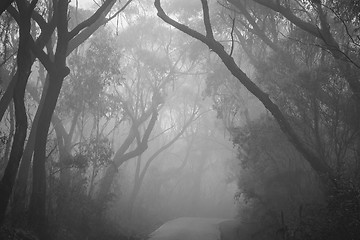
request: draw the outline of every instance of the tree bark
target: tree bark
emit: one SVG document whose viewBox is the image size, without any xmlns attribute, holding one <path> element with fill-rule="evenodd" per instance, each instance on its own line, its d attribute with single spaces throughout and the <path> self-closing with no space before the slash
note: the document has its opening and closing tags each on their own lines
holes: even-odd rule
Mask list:
<svg viewBox="0 0 360 240">
<path fill-rule="evenodd" d="M 9 107 L 9 111 L 10 119 L 9 118 L 10 124 L 9 135 L 7 139 L 4 154 L 4 166 L 6 166 L 9 158 L 10 151 L 12 144 L 12 140 L 14 133 L 15 125 L 14 108 L 13 104 L 10 103 Z"/>
<path fill-rule="evenodd" d="M 59 62 L 58 67 L 59 65 L 59 70 L 49 74 L 49 86 L 43 102 L 46 102 L 39 116 L 39 125 L 42 128 L 38 128 L 36 132 L 36 141 L 34 149 L 33 170 L 33 184 L 29 210 L 29 225 L 33 228 L 40 238 L 44 238 L 44 234 L 43 230 L 46 229 L 45 223 L 46 195 L 46 170 L 45 166 L 46 160 L 46 147 L 48 131 L 49 130 L 52 114 L 55 108 L 58 96 L 60 92 L 63 80 L 68 72 L 65 67 L 65 57 L 63 63 Z"/>
<path fill-rule="evenodd" d="M 12 217 L 15 224 L 20 219 L 19 216 L 25 212 L 26 207 L 28 204 L 29 198 L 27 195 L 28 185 L 30 170 L 31 162 L 33 155 L 35 143 L 35 139 L 39 120 L 39 115 L 43 108 L 44 104 L 44 100 L 45 94 L 42 95 L 40 100 L 36 98 L 33 94 L 31 90 L 28 85 L 28 90 L 36 102 L 37 101 L 39 103 L 31 128 L 30 132 L 23 154 L 20 165 L 17 179 L 15 187 L 13 196 Z M 48 82 L 49 81 L 45 81 L 45 84 L 43 88 L 43 92 L 47 92 Z"/>
<path fill-rule="evenodd" d="M 31 55 L 29 45 L 29 40 L 31 24 L 30 25 L 31 14 L 35 6 L 37 1 L 35 0 L 28 6 L 22 2 L 17 2 L 19 10 L 21 14 L 19 23 L 20 35 L 19 46 L 17 58 L 18 69 L 19 69 L 17 77 L 16 86 L 17 91 L 15 91 L 13 96 L 15 109 L 16 128 L 9 160 L 5 170 L 4 175 L 0 183 L 0 226 L 3 224 L 7 208 L 16 178 L 20 160 L 22 156 L 27 132 L 27 118 L 24 100 L 25 91 L 32 64 L 31 59 Z"/>
<path fill-rule="evenodd" d="M 36 232 L 40 239 L 46 239 L 46 170 L 45 166 L 46 158 L 46 149 L 47 137 L 52 115 L 54 111 L 64 78 L 69 74 L 69 69 L 66 65 L 66 60 L 68 44 L 68 24 L 67 20 L 68 6 L 68 1 L 59 1 L 57 5 L 57 25 L 58 39 L 54 58 L 54 62 L 43 62 L 44 66 L 48 65 L 52 65 L 49 70 L 49 83 L 44 99 L 45 104 L 39 116 L 39 124 L 40 128 L 37 129 L 36 137 L 36 141 L 34 149 L 33 170 L 33 186 L 30 200 L 28 224 Z"/>
</svg>

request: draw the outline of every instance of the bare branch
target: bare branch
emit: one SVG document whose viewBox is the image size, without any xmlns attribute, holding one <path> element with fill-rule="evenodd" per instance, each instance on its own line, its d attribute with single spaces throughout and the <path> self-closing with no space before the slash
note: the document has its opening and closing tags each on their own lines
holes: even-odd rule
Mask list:
<svg viewBox="0 0 360 240">
<path fill-rule="evenodd" d="M 125 5 L 121 8 L 114 14 L 107 19 L 107 23 L 108 22 L 117 16 L 124 10 L 125 10 L 125 8 L 134 0 L 129 0 L 124 4 Z"/>
<path fill-rule="evenodd" d="M 115 4 L 116 0 L 106 0 L 100 7 L 91 17 L 77 25 L 73 30 L 69 33 L 68 38 L 70 40 L 73 38 L 81 31 L 85 28 L 88 27 L 93 24 L 99 19 L 102 17 L 105 18 L 104 13 L 108 12 L 109 8 L 110 8 Z"/>
<path fill-rule="evenodd" d="M 236 19 L 235 15 L 232 19 L 232 23 L 231 34 L 231 50 L 229 55 L 232 56 L 232 55 L 234 48 L 234 34 L 233 36 L 235 25 L 235 19 Z"/>
</svg>

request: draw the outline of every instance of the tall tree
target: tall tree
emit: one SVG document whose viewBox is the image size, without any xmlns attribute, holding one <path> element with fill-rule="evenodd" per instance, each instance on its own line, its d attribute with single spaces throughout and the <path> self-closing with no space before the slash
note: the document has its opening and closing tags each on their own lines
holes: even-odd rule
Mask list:
<svg viewBox="0 0 360 240">
<path fill-rule="evenodd" d="M 53 59 L 47 55 L 40 49 L 36 49 L 37 56 L 45 67 L 49 75 L 48 86 L 44 94 L 44 101 L 46 103 L 41 110 L 38 124 L 43 127 L 37 129 L 36 138 L 36 143 L 34 149 L 33 172 L 33 189 L 30 201 L 29 212 L 29 225 L 32 226 L 39 235 L 43 234 L 45 219 L 46 180 L 45 161 L 46 163 L 46 144 L 48 131 L 52 115 L 54 111 L 64 78 L 69 74 L 69 69 L 66 65 L 66 59 L 70 50 L 73 50 L 71 41 L 78 41 L 82 35 L 88 36 L 99 27 L 98 22 L 103 23 L 107 20 L 105 17 L 116 1 L 111 0 L 106 0 L 91 17 L 79 24 L 69 32 L 68 29 L 68 3 L 61 1 L 57 2 L 54 7 L 54 18 L 56 19 L 57 39 L 56 47 Z"/>
<path fill-rule="evenodd" d="M 17 0 L 17 5 L 19 9 L 19 18 L 20 36 L 19 47 L 17 57 L 18 72 L 15 77 L 16 79 L 16 88 L 18 89 L 13 96 L 15 108 L 16 129 L 9 160 L 5 170 L 4 175 L 0 183 L 0 191 L 1 195 L 0 200 L 0 226 L 3 223 L 10 196 L 13 188 L 20 160 L 23 152 L 23 148 L 26 136 L 27 128 L 27 118 L 24 101 L 25 89 L 32 65 L 30 49 L 29 47 L 30 43 L 30 31 L 31 25 L 30 21 L 32 13 L 38 1 L 34 0 L 29 4 Z"/>
<path fill-rule="evenodd" d="M 249 78 L 240 68 L 236 63 L 230 53 L 226 52 L 225 48 L 219 41 L 215 40 L 210 19 L 208 2 L 205 0 L 201 0 L 203 15 L 203 20 L 206 34 L 205 35 L 184 25 L 169 17 L 162 8 L 159 0 L 156 0 L 154 4 L 158 12 L 158 16 L 166 22 L 183 32 L 207 45 L 211 50 L 217 54 L 228 69 L 251 93 L 259 99 L 266 109 L 268 109 L 277 121 L 281 129 L 287 137 L 288 139 L 294 146 L 304 157 L 318 174 L 327 178 L 333 179 L 334 175 L 332 169 L 320 158 L 312 151 L 308 149 L 279 108 L 270 98 L 268 94 L 266 93 Z"/>
<path fill-rule="evenodd" d="M 49 8 L 47 12 L 43 12 L 50 18 L 47 22 L 42 15 L 37 12 L 32 12 L 38 1 L 33 1 L 29 4 L 21 1 L 17 3 L 18 10 L 10 5 L 7 9 L 17 21 L 20 29 L 21 38 L 26 47 L 26 51 L 23 50 L 24 45 L 20 43 L 18 53 L 23 54 L 26 52 L 27 57 L 18 57 L 18 72 L 10 83 L 5 93 L 1 99 L 1 117 L 9 102 L 13 94 L 17 100 L 15 114 L 17 117 L 17 133 L 14 138 L 13 149 L 19 148 L 13 151 L 12 161 L 9 161 L 8 168 L 12 170 L 6 174 L 3 179 L 14 179 L 18 168 L 18 161 L 22 154 L 26 132 L 26 115 L 24 111 L 21 115 L 21 108 L 20 100 L 24 94 L 27 80 L 30 72 L 30 68 L 36 57 L 42 62 L 49 74 L 49 79 L 43 92 L 43 97 L 39 109 L 39 119 L 38 124 L 43 124 L 44 128 L 38 128 L 36 134 L 36 140 L 34 155 L 34 168 L 33 189 L 30 206 L 29 223 L 40 236 L 43 229 L 43 224 L 45 221 L 45 189 L 46 191 L 45 156 L 47 134 L 50 124 L 52 114 L 54 110 L 64 77 L 70 72 L 66 65 L 66 58 L 69 53 L 78 46 L 96 30 L 100 26 L 104 24 L 123 10 L 131 1 L 129 1 L 113 15 L 108 19 L 105 17 L 115 3 L 113 0 L 109 0 L 104 2 L 92 16 L 75 27 L 70 32 L 68 29 L 68 3 L 61 1 L 55 1 Z M 41 32 L 36 42 L 30 34 L 30 22 L 32 17 L 37 22 Z M 42 49 L 48 42 L 55 28 L 57 32 L 56 37 L 56 47 L 54 54 L 50 48 L 46 53 Z M 7 202 L 13 185 L 14 180 L 10 180 L 1 191 L 5 194 L 1 194 L 2 198 Z M 6 211 L 7 204 L 2 204 L 2 210 Z M 1 222 L 3 219 L 3 212 L 1 215 Z M 25 67 L 29 69 L 20 70 Z M 14 90 L 16 86 L 17 91 Z"/>
<path fill-rule="evenodd" d="M 139 193 L 145 177 L 148 170 L 151 165 L 152 162 L 163 152 L 174 144 L 185 132 L 190 125 L 199 117 L 197 108 L 195 105 L 194 108 L 189 117 L 184 123 L 182 127 L 178 133 L 171 139 L 154 152 L 146 161 L 142 169 L 140 171 L 142 157 L 141 155 L 138 157 L 134 179 L 134 186 L 131 195 L 129 199 L 129 206 L 128 213 L 131 220 L 132 217 L 136 199 Z"/>
<path fill-rule="evenodd" d="M 179 72 L 192 66 L 186 66 L 182 61 L 184 54 L 174 50 L 173 39 L 171 32 L 159 25 L 154 17 L 142 16 L 138 16 L 134 22 L 129 23 L 129 27 L 124 31 L 121 34 L 123 40 L 120 46 L 124 49 L 123 53 L 125 58 L 129 59 L 124 65 L 124 80 L 123 87 L 117 90 L 119 94 L 118 98 L 122 105 L 126 118 L 129 119 L 130 127 L 128 134 L 119 148 L 115 152 L 113 162 L 107 169 L 105 175 L 101 181 L 97 199 L 102 202 L 110 192 L 110 188 L 115 177 L 117 170 L 122 164 L 131 159 L 142 154 L 148 147 L 148 141 L 154 126 L 157 119 L 158 112 L 163 105 L 166 98 L 166 90 L 171 83 L 177 79 Z M 147 126 L 141 135 L 141 126 L 146 124 L 148 120 Z M 134 40 L 134 36 L 138 35 L 138 31 L 142 34 Z M 135 149 L 131 150 L 131 144 L 135 144 Z M 156 28 L 159 31 L 152 31 Z"/>
</svg>

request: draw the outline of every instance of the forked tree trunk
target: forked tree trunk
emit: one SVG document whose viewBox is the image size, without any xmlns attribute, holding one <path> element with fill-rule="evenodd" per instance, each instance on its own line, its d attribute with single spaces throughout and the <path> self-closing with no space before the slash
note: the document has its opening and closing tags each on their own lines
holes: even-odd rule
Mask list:
<svg viewBox="0 0 360 240">
<path fill-rule="evenodd" d="M 54 111 L 64 78 L 69 74 L 69 69 L 66 65 L 66 55 L 69 40 L 68 37 L 68 24 L 67 20 L 68 6 L 68 1 L 59 1 L 57 6 L 58 14 L 57 24 L 58 38 L 55 55 L 53 63 L 46 63 L 51 65 L 52 69 L 48 72 L 49 76 L 49 84 L 46 92 L 42 93 L 45 94 L 44 101 L 46 103 L 40 113 L 39 118 L 38 126 L 42 126 L 37 129 L 33 163 L 33 179 L 32 192 L 30 200 L 28 225 L 37 233 L 41 240 L 46 239 L 46 187 L 46 169 L 45 165 L 46 161 L 46 149 L 47 137 L 52 115 Z"/>
<path fill-rule="evenodd" d="M 139 123 L 132 123 L 134 124 L 131 129 L 128 136 L 120 148 L 115 155 L 112 164 L 108 166 L 106 170 L 105 175 L 101 181 L 99 191 L 96 198 L 98 203 L 103 203 L 109 193 L 114 179 L 119 167 L 125 162 L 133 158 L 142 154 L 147 148 L 148 140 L 157 120 L 158 113 L 157 110 L 157 104 L 152 111 L 152 116 L 145 131 L 144 135 L 141 142 L 137 146 L 134 150 L 126 153 L 129 147 L 135 138 L 135 134 L 134 131 L 139 131 L 136 129 L 139 125 Z M 143 121 L 147 120 L 145 118 Z"/>
</svg>

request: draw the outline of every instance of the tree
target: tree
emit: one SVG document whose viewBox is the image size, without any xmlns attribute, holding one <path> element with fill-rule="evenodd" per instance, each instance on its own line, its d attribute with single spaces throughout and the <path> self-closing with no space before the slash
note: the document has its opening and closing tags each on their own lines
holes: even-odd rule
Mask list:
<svg viewBox="0 0 360 240">
<path fill-rule="evenodd" d="M 204 35 L 179 23 L 167 16 L 161 7 L 159 0 L 155 0 L 155 6 L 158 12 L 158 16 L 166 22 L 171 25 L 190 36 L 199 40 L 208 46 L 211 50 L 217 54 L 232 74 L 255 96 L 262 102 L 266 109 L 268 109 L 277 121 L 281 129 L 287 137 L 288 139 L 304 157 L 318 174 L 332 179 L 334 175 L 330 167 L 312 151 L 307 148 L 279 108 L 269 97 L 269 95 L 259 88 L 238 66 L 231 55 L 226 52 L 224 46 L 214 39 L 214 37 L 209 14 L 209 8 L 206 0 L 201 0 L 203 11 L 203 17 L 206 35 Z"/>
<path fill-rule="evenodd" d="M 272 1 L 255 0 L 257 3 L 267 7 L 272 10 L 279 13 L 296 26 L 322 41 L 323 47 L 331 53 L 336 62 L 341 74 L 349 85 L 357 101 L 360 99 L 358 95 L 360 88 L 360 83 L 357 77 L 359 70 L 355 53 L 358 51 L 358 39 L 354 40 L 352 37 L 353 33 L 347 32 L 344 39 L 349 38 L 353 40 L 354 46 L 347 49 L 341 49 L 340 44 L 336 39 L 334 34 L 331 31 L 328 15 L 333 14 L 342 22 L 344 28 L 347 29 L 349 22 L 348 23 L 334 10 L 332 5 L 338 5 L 336 0 L 334 4 L 328 3 L 328 5 L 322 4 L 321 1 L 316 1 L 308 2 L 312 11 L 307 11 L 307 14 L 312 18 L 318 17 L 320 28 L 310 22 L 304 20 L 297 16 L 287 7 Z M 315 16 L 310 16 L 313 12 Z"/>
<path fill-rule="evenodd" d="M 135 174 L 134 185 L 129 201 L 129 214 L 130 220 L 132 217 L 134 206 L 137 196 L 139 193 L 144 180 L 146 174 L 152 162 L 163 152 L 174 144 L 185 132 L 190 125 L 199 117 L 198 113 L 198 109 L 195 105 L 194 108 L 190 113 L 190 115 L 186 121 L 184 121 L 182 128 L 178 131 L 174 137 L 164 144 L 159 148 L 149 157 L 145 163 L 145 164 L 141 170 L 141 159 L 142 161 L 141 155 L 138 156 Z"/>
<path fill-rule="evenodd" d="M 4 175 L 2 182 L 9 181 L 6 186 L 1 195 L 4 201 L 1 217 L 1 221 L 3 221 L 4 215 L 9 197 L 9 192 L 11 192 L 20 159 L 22 154 L 24 142 L 26 135 L 26 116 L 21 104 L 25 92 L 25 88 L 32 64 L 35 59 L 34 55 L 38 57 L 47 70 L 49 75 L 49 79 L 43 93 L 43 101 L 40 105 L 45 101 L 47 105 L 40 107 L 38 124 L 43 124 L 44 128 L 37 129 L 36 136 L 36 142 L 34 154 L 34 173 L 33 192 L 30 205 L 30 214 L 29 223 L 40 233 L 44 222 L 45 206 L 45 154 L 47 134 L 50 124 L 51 117 L 54 110 L 64 77 L 68 74 L 68 69 L 66 66 L 65 60 L 68 54 L 95 31 L 98 27 L 108 21 L 105 17 L 115 2 L 110 0 L 104 3 L 90 18 L 81 23 L 68 33 L 67 22 L 68 3 L 60 1 L 53 4 L 54 8 L 49 11 L 49 22 L 46 22 L 43 16 L 36 12 L 32 15 L 32 11 L 36 6 L 38 1 L 32 1 L 28 7 L 26 3 L 17 2 L 18 10 L 11 6 L 7 9 L 19 23 L 21 35 L 23 36 L 25 45 L 20 44 L 18 54 L 22 52 L 22 48 L 25 46 L 28 57 L 18 57 L 18 73 L 15 78 L 11 81 L 6 91 L 1 100 L 2 110 L 6 108 L 12 95 L 17 99 L 17 110 L 15 110 L 17 118 L 17 132 L 13 146 L 13 155 L 8 165 L 9 172 Z M 42 49 L 49 39 L 55 28 L 57 29 L 57 35 L 58 39 L 54 56 L 51 50 L 45 53 Z M 32 16 L 40 27 L 42 31 L 36 43 L 30 35 L 30 20 Z M 122 11 L 131 1 L 128 1 L 116 14 Z M 20 84 L 16 91 L 13 89 Z"/>
<path fill-rule="evenodd" d="M 119 148 L 115 152 L 113 159 L 113 163 L 107 169 L 105 175 L 101 181 L 97 197 L 100 202 L 103 201 L 110 192 L 111 186 L 118 168 L 127 161 L 142 154 L 148 147 L 148 140 L 157 120 L 158 112 L 166 100 L 166 94 L 170 84 L 173 84 L 182 73 L 189 71 L 193 64 L 185 62 L 184 57 L 185 53 L 176 50 L 174 43 L 174 37 L 171 31 L 159 25 L 155 18 L 144 15 L 138 15 L 135 21 L 129 23 L 129 27 L 121 33 L 122 41 L 120 46 L 123 50 L 124 59 L 125 59 L 123 68 L 125 72 L 123 86 L 115 90 L 118 94 L 117 101 L 121 102 L 125 117 L 129 122 L 129 131 L 127 136 Z M 136 145 L 135 149 L 130 150 L 132 144 Z M 143 128 L 148 120 L 147 127 Z M 140 31 L 141 35 L 137 36 Z"/>
<path fill-rule="evenodd" d="M 3 223 L 7 207 L 14 183 L 19 163 L 23 152 L 23 148 L 26 136 L 27 126 L 27 119 L 24 102 L 24 97 L 27 80 L 29 76 L 32 63 L 31 61 L 29 44 L 30 42 L 30 21 L 32 13 L 38 1 L 32 1 L 29 6 L 17 0 L 17 4 L 19 8 L 20 17 L 19 21 L 20 31 L 20 37 L 18 53 L 17 57 L 18 73 L 15 75 L 17 91 L 13 95 L 15 111 L 16 127 L 11 151 L 8 163 L 5 170 L 4 175 L 0 183 L 0 192 L 2 193 L 0 199 L 0 226 Z"/>
<path fill-rule="evenodd" d="M 339 202 L 340 195 L 347 198 L 352 206 L 357 206 L 357 200 L 343 193 L 358 192 L 358 181 L 356 176 L 359 172 L 357 165 L 358 161 L 358 124 L 353 122 L 357 113 L 354 94 L 343 76 L 338 62 L 331 53 L 319 47 L 320 42 L 316 37 L 297 27 L 277 13 L 263 6 L 251 2 L 231 1 L 236 7 L 229 5 L 223 5 L 225 9 L 221 16 L 233 33 L 234 50 L 240 45 L 252 66 L 251 73 L 260 87 L 268 92 L 308 148 L 327 163 L 332 169 L 336 179 L 330 187 L 319 187 L 318 191 L 325 192 L 325 202 L 313 198 L 306 207 L 295 200 L 290 203 L 295 205 L 293 210 L 286 211 L 288 204 L 280 204 L 287 222 L 281 222 L 290 228 L 288 234 L 292 234 L 296 231 L 300 234 L 308 234 L 306 227 L 313 225 L 316 220 L 323 223 L 325 219 L 330 217 L 323 212 L 333 211 L 335 204 L 339 215 L 332 215 L 329 223 L 321 224 L 325 233 L 331 235 L 338 231 L 350 238 L 358 233 L 355 227 L 344 230 L 331 230 L 338 224 L 357 226 L 357 222 L 350 224 L 344 219 L 350 215 Z M 234 102 L 229 107 L 229 99 L 236 97 L 241 91 L 234 92 L 233 89 L 227 89 L 228 82 L 217 79 L 229 79 L 228 75 L 214 71 L 209 82 L 211 91 L 215 91 L 216 108 L 222 118 L 232 117 L 236 120 L 229 123 L 229 131 L 236 135 L 234 143 L 239 146 L 239 159 L 245 163 L 247 174 L 242 173 L 239 185 L 246 200 L 253 203 L 254 199 L 267 206 L 272 211 L 280 209 L 272 203 L 284 202 L 280 199 L 284 191 L 288 197 L 307 180 L 312 171 L 300 168 L 302 174 L 284 169 L 274 174 L 271 169 L 278 169 L 282 158 L 292 163 L 292 156 L 279 156 L 280 152 L 285 153 L 289 147 L 282 146 L 282 150 L 275 150 L 276 146 L 268 148 L 267 134 L 273 131 L 271 118 L 267 117 L 265 121 L 261 118 L 246 117 L 246 113 L 252 111 L 252 106 Z M 352 37 L 340 37 L 336 33 L 345 31 L 343 24 L 328 17 L 335 38 L 344 52 Z M 303 20 L 312 19 L 316 23 L 316 12 L 303 7 L 303 11 L 292 11 Z M 262 133 L 261 142 L 247 142 L 259 136 L 258 131 Z M 283 190 L 274 196 L 272 184 Z M 303 3 L 297 2 L 287 10 L 300 8 Z M 356 56 L 350 54 L 356 48 L 346 53 L 356 61 Z M 295 182 L 286 179 L 289 172 Z M 252 211 L 259 214 L 259 204 Z M 317 181 L 313 179 L 309 185 L 317 185 Z M 309 211 L 316 210 L 319 217 Z M 264 156 L 267 161 L 258 163 Z M 346 27 L 354 28 L 348 21 Z M 240 58 L 233 51 L 234 59 Z M 312 228 L 313 237 L 317 236 Z M 269 188 L 269 192 L 260 190 Z M 334 13 L 334 8 L 327 15 Z M 273 137 L 271 141 L 281 138 Z M 307 194 L 314 197 L 318 194 Z M 271 156 L 274 149 L 275 157 Z M 349 65 L 356 63 L 349 61 Z M 356 72 L 356 66 L 354 70 L 349 71 Z M 246 119 L 238 119 L 239 116 Z"/>
</svg>

